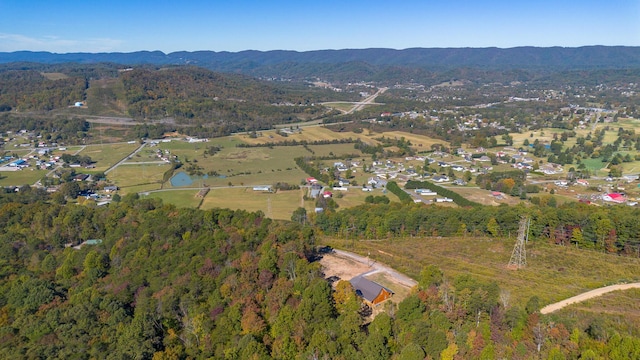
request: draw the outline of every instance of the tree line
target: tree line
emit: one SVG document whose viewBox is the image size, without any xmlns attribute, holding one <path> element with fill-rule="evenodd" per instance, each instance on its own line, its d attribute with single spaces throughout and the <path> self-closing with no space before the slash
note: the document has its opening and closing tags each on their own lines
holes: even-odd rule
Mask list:
<svg viewBox="0 0 640 360">
<path fill-rule="evenodd" d="M 640 210 L 623 205 L 617 206 L 600 207 L 579 203 L 568 203 L 555 207 L 541 205 L 533 207 L 503 205 L 498 207 L 480 206 L 451 208 L 432 205 L 416 204 L 407 202 L 373 205 L 367 204 L 346 209 L 336 212 L 325 212 L 316 216 L 316 226 L 326 234 L 333 236 L 342 236 L 348 232 L 350 237 L 368 239 L 379 239 L 391 236 L 503 236 L 517 233 L 519 217 L 524 216 L 531 217 L 530 235 L 532 239 L 548 241 L 559 245 L 570 246 L 629 256 L 637 256 L 640 249 L 640 224 L 636 219 L 640 214 Z M 387 189 L 391 190 L 393 182 L 388 182 Z"/>
</svg>

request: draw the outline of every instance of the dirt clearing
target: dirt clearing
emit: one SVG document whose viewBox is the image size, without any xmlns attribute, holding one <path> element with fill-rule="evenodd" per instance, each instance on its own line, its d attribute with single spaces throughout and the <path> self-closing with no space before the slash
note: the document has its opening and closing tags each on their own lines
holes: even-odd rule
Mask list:
<svg viewBox="0 0 640 360">
<path fill-rule="evenodd" d="M 403 274 L 400 273 L 385 265 L 363 256 L 340 250 L 332 250 L 331 252 L 323 254 L 320 264 L 321 264 L 326 278 L 328 279 L 334 276 L 342 280 L 350 280 L 354 277 L 360 275 L 385 287 L 394 293 L 390 301 L 396 304 L 400 302 L 410 294 L 412 288 L 417 285 L 416 281 Z M 374 309 L 374 317 L 378 312 L 382 309 Z M 333 278 L 333 284 L 336 284 L 338 280 Z"/>
</svg>

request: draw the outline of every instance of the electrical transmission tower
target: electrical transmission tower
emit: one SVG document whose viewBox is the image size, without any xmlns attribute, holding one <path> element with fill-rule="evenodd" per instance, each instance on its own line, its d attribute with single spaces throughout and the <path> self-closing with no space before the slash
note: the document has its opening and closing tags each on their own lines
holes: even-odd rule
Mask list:
<svg viewBox="0 0 640 360">
<path fill-rule="evenodd" d="M 530 223 L 530 218 L 524 216 L 520 221 L 517 239 L 507 268 L 515 270 L 523 268 L 526 266 L 526 250 L 525 245 L 528 240 L 528 236 Z"/>
</svg>

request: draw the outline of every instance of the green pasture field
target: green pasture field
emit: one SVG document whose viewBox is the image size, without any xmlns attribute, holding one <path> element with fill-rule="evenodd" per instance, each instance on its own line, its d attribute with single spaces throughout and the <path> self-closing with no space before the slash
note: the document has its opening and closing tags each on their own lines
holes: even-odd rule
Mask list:
<svg viewBox="0 0 640 360">
<path fill-rule="evenodd" d="M 23 157 L 28 155 L 34 151 L 30 150 L 21 148 L 7 148 L 5 145 L 5 150 L 2 152 L 4 157 L 4 155 L 11 156 L 15 155 L 18 157 Z"/>
<path fill-rule="evenodd" d="M 7 172 L 0 172 L 0 186 L 13 186 L 32 185 L 45 176 L 48 170 L 38 170 L 32 167 L 30 167 L 19 171 Z"/>
<path fill-rule="evenodd" d="M 591 171 L 594 175 L 601 176 L 608 173 L 608 171 L 604 170 L 602 170 L 606 167 L 607 163 L 602 162 L 602 158 L 589 158 L 587 159 L 583 159 L 581 160 L 582 164 L 584 164 L 587 169 Z M 572 166 L 577 167 L 577 164 Z"/>
<path fill-rule="evenodd" d="M 617 129 L 621 127 L 627 130 L 635 130 L 640 129 L 640 120 L 638 120 L 631 118 L 618 118 L 618 122 L 609 124 L 613 130 L 614 129 L 617 133 Z"/>
<path fill-rule="evenodd" d="M 313 154 L 305 150 L 305 153 L 300 153 L 296 156 L 303 156 L 301 155 L 310 156 L 331 156 L 331 154 L 338 156 L 342 155 L 355 154 L 362 154 L 360 151 L 354 148 L 354 144 L 350 143 L 351 144 L 342 144 L 320 145 L 307 145 L 313 152 Z"/>
<path fill-rule="evenodd" d="M 151 192 L 147 195 L 143 194 L 140 196 L 145 197 L 154 198 L 158 198 L 162 199 L 164 203 L 172 204 L 178 207 L 188 207 L 193 208 L 197 207 L 200 203 L 202 199 L 195 196 L 200 190 L 172 190 L 170 191 Z"/>
<path fill-rule="evenodd" d="M 142 194 L 152 191 L 159 190 L 159 186 L 160 185 L 151 183 L 152 184 L 148 184 L 132 185 L 124 188 L 120 188 L 119 193 L 122 195 L 131 194 L 135 193 Z"/>
<path fill-rule="evenodd" d="M 130 159 L 126 161 L 127 163 L 150 162 L 162 161 L 156 154 L 156 149 L 147 146 L 144 148 Z"/>
<path fill-rule="evenodd" d="M 276 130 L 261 131 L 262 136 L 255 138 L 251 138 L 245 134 L 234 136 L 239 140 L 249 144 L 259 144 L 283 142 L 286 140 L 290 140 L 301 141 L 305 140 L 309 142 L 318 141 L 322 141 L 338 139 L 361 139 L 370 143 L 372 142 L 364 133 L 358 134 L 351 132 L 336 132 L 322 126 L 310 126 L 301 128 L 302 132 L 285 137 L 277 133 Z"/>
<path fill-rule="evenodd" d="M 275 193 L 270 193 L 255 191 L 250 187 L 244 187 L 240 188 L 212 189 L 204 199 L 201 209 L 221 208 L 240 209 L 251 211 L 261 211 L 269 218 L 285 220 L 290 220 L 294 210 L 295 210 L 303 204 L 308 213 L 313 211 L 314 205 L 314 201 L 302 201 L 302 198 L 304 190 L 279 191 Z"/>
<path fill-rule="evenodd" d="M 264 172 L 263 170 L 258 170 L 258 172 L 250 174 L 244 174 L 222 177 L 210 176 L 206 179 L 199 177 L 192 177 L 193 181 L 193 184 L 187 187 L 222 186 L 226 186 L 230 183 L 237 186 L 262 185 L 273 185 L 278 182 L 291 184 L 292 185 L 299 185 L 308 175 L 301 170 L 292 168 L 291 170 L 282 169 L 281 171 L 276 171 L 278 170 Z M 166 188 L 172 187 L 170 182 L 166 182 L 165 187 Z M 175 173 L 182 171 L 180 168 Z"/>
<path fill-rule="evenodd" d="M 640 281 L 640 259 L 624 257 L 566 247 L 552 245 L 543 240 L 537 241 L 529 241 L 527 245 L 527 267 L 519 270 L 506 270 L 515 242 L 515 238 L 505 239 L 469 236 L 464 238 L 398 238 L 382 241 L 356 241 L 354 250 L 360 254 L 370 254 L 371 258 L 391 266 L 397 270 L 417 279 L 422 268 L 432 264 L 442 269 L 450 282 L 458 275 L 472 274 L 479 280 L 488 282 L 495 281 L 501 288 L 510 291 L 512 300 L 524 306 L 530 297 L 537 295 L 541 300 L 542 305 L 553 303 L 592 289 L 621 282 Z M 335 247 L 351 249 L 353 240 L 327 239 L 322 242 Z"/>
<path fill-rule="evenodd" d="M 183 148 L 176 146 L 171 149 L 172 154 L 176 155 L 183 163 L 182 168 L 176 171 L 185 171 L 190 165 L 194 164 L 202 168 L 201 171 L 206 174 L 213 170 L 220 176 L 225 176 L 226 178 L 211 176 L 207 179 L 193 184 L 200 187 L 202 183 L 212 186 L 218 186 L 227 185 L 230 181 L 235 185 L 269 185 L 279 182 L 286 182 L 290 184 L 300 184 L 308 175 L 297 168 L 294 157 L 310 153 L 301 146 L 286 146 L 269 148 L 265 147 L 247 148 L 226 147 L 213 156 L 204 154 L 204 148 L 194 149 L 193 147 Z"/>
<path fill-rule="evenodd" d="M 339 191 L 334 191 L 329 189 L 333 194 L 333 199 L 339 206 L 338 210 L 352 207 L 364 204 L 366 196 L 380 196 L 385 195 L 392 201 L 398 201 L 397 196 L 388 193 L 383 195 L 382 189 L 374 189 L 373 191 L 369 192 L 362 191 L 362 187 L 349 187 L 347 192 Z M 339 195 L 342 194 L 342 197 Z"/>
<path fill-rule="evenodd" d="M 155 189 L 160 189 L 164 173 L 170 168 L 170 164 L 157 165 L 153 164 L 137 165 L 131 165 L 123 164 L 111 171 L 107 176 L 107 178 L 115 183 L 125 192 L 133 192 L 127 188 L 142 185 L 149 185 L 149 188 L 144 190 Z"/>
<path fill-rule="evenodd" d="M 605 131 L 605 135 L 603 138 L 603 144 L 611 144 L 615 142 L 618 138 L 618 131 L 616 126 L 615 130 L 613 130 Z"/>
<path fill-rule="evenodd" d="M 95 163 L 95 171 L 102 171 L 106 170 L 111 166 L 121 160 L 134 151 L 139 147 L 139 144 L 118 143 L 114 144 L 87 145 L 85 149 L 81 151 L 78 155 L 85 155 L 90 157 Z"/>
<path fill-rule="evenodd" d="M 66 150 L 59 150 L 59 147 L 52 150 L 51 154 L 55 156 L 59 156 L 63 154 L 72 154 L 72 155 L 79 151 L 83 149 L 83 146 L 69 146 L 64 148 L 66 148 Z"/>
</svg>

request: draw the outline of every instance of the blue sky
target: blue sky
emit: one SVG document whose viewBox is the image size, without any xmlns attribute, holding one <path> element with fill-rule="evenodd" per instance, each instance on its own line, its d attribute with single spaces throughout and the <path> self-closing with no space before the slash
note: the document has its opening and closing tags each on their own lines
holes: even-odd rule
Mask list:
<svg viewBox="0 0 640 360">
<path fill-rule="evenodd" d="M 475 47 L 558 46 L 615 45 L 640 46 L 640 0 L 593 1 L 589 0 L 488 1 L 476 0 L 408 0 L 382 1 L 343 0 L 339 1 L 245 0 L 129 1 L 0 0 L 0 51 L 32 50 L 58 52 L 128 52 L 142 50 L 160 50 L 164 52 L 208 50 L 219 51 L 266 50 L 310 50 L 378 47 L 400 49 L 416 47 Z"/>
</svg>

